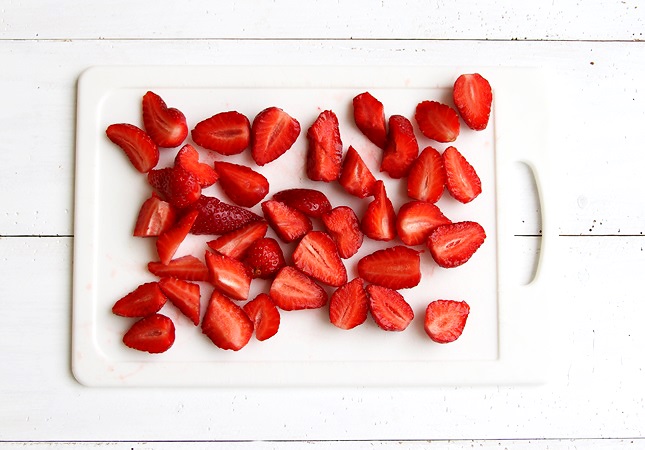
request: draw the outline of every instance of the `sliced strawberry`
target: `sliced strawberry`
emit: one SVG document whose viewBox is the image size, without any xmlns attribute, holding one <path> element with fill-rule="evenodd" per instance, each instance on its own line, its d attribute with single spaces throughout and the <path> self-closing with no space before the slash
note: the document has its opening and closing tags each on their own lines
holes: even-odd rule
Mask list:
<svg viewBox="0 0 645 450">
<path fill-rule="evenodd" d="M 432 231 L 428 237 L 427 244 L 433 258 L 439 266 L 447 268 L 457 267 L 467 262 L 483 243 L 486 237 L 485 231 L 481 225 L 476 222 L 468 221 L 463 221 L 439 226 Z"/>
<path fill-rule="evenodd" d="M 307 175 L 311 180 L 327 182 L 333 181 L 338 179 L 340 175 L 342 164 L 342 143 L 339 128 L 338 118 L 333 111 L 327 110 L 319 114 L 317 118 L 308 130 L 307 135 L 308 142 L 307 163 L 306 169 Z"/>
<path fill-rule="evenodd" d="M 455 141 L 459 134 L 460 128 L 459 117 L 456 111 L 452 107 L 436 101 L 429 101 L 425 100 L 417 105 L 415 113 L 415 119 L 422 133 L 430 139 L 443 143 Z"/>
<path fill-rule="evenodd" d="M 209 251 L 207 251 L 205 255 L 206 264 L 210 274 L 210 282 L 222 293 L 235 300 L 247 300 L 252 279 L 250 270 L 242 262 L 224 255 Z"/>
<path fill-rule="evenodd" d="M 443 154 L 443 160 L 446 173 L 446 186 L 450 195 L 462 203 L 467 203 L 473 200 L 482 192 L 481 181 L 474 168 L 456 148 L 451 146 L 446 149 Z"/>
<path fill-rule="evenodd" d="M 286 265 L 285 259 L 282 249 L 276 239 L 264 237 L 257 240 L 251 244 L 245 254 L 243 261 L 251 270 L 252 277 L 266 279 L 272 278 L 280 269 Z"/>
<path fill-rule="evenodd" d="M 238 229 L 229 232 L 213 240 L 207 242 L 207 245 L 212 249 L 222 254 L 239 260 L 245 253 L 251 244 L 257 240 L 265 236 L 268 228 L 268 223 L 264 221 L 256 221 L 248 224 Z"/>
<path fill-rule="evenodd" d="M 253 121 L 251 132 L 251 144 L 252 158 L 260 167 L 276 159 L 290 149 L 297 139 L 301 130 L 299 122 L 281 109 L 276 107 L 269 107 L 260 112 Z"/>
<path fill-rule="evenodd" d="M 238 229 L 250 223 L 263 220 L 256 214 L 245 208 L 223 202 L 216 198 L 202 195 L 190 208 L 198 212 L 198 216 L 190 232 L 197 235 L 211 234 L 218 235 L 227 233 Z"/>
<path fill-rule="evenodd" d="M 388 138 L 383 154 L 380 170 L 387 173 L 390 177 L 398 179 L 407 176 L 411 165 L 418 155 L 419 151 L 419 147 L 412 124 L 406 117 L 398 115 L 392 115 L 388 122 L 389 129 Z"/>
<path fill-rule="evenodd" d="M 295 267 L 316 280 L 331 286 L 341 286 L 347 282 L 347 271 L 338 253 L 336 245 L 332 239 L 327 233 L 320 231 L 310 231 L 300 240 L 293 252 L 292 256 Z"/>
<path fill-rule="evenodd" d="M 291 207 L 296 209 L 309 217 L 316 218 L 320 217 L 331 209 L 331 204 L 327 196 L 318 190 L 302 188 L 294 188 L 281 191 L 273 195 L 273 199 L 284 203 Z"/>
<path fill-rule="evenodd" d="M 386 331 L 404 331 L 412 321 L 414 317 L 414 313 L 411 307 L 400 293 L 395 290 L 376 285 L 368 285 L 366 288 L 369 298 L 369 306 L 370 312 L 377 325 L 382 329 Z"/>
<path fill-rule="evenodd" d="M 172 259 L 180 245 L 184 241 L 195 221 L 197 217 L 197 211 L 191 211 L 181 218 L 174 226 L 163 233 L 157 238 L 156 247 L 159 258 L 162 264 L 168 265 Z"/>
<path fill-rule="evenodd" d="M 338 180 L 342 187 L 350 194 L 360 198 L 364 198 L 373 194 L 374 187 L 376 180 L 374 176 L 369 169 L 357 151 L 350 145 L 344 159 L 339 180 Z"/>
<path fill-rule="evenodd" d="M 157 164 L 159 160 L 159 152 L 158 147 L 147 134 L 147 133 L 134 125 L 123 123 L 110 125 L 106 130 L 107 137 L 124 151 L 127 157 L 136 170 L 142 173 L 146 173 L 153 169 Z"/>
<path fill-rule="evenodd" d="M 253 322 L 243 310 L 242 308 L 216 290 L 214 290 L 210 298 L 202 323 L 202 332 L 218 347 L 225 350 L 230 350 L 237 351 L 244 347 L 249 341 L 253 333 Z"/>
<path fill-rule="evenodd" d="M 294 267 L 289 266 L 285 266 L 278 272 L 271 285 L 269 294 L 276 306 L 283 310 L 291 310 L 314 309 L 322 307 L 327 303 L 328 297 L 326 291 L 309 277 Z"/>
<path fill-rule="evenodd" d="M 255 335 L 259 341 L 263 341 L 275 335 L 279 329 L 280 321 L 280 314 L 278 309 L 268 294 L 260 293 L 258 296 L 244 305 L 243 309 L 254 323 Z"/>
<path fill-rule="evenodd" d="M 424 323 L 424 328 L 429 337 L 434 341 L 440 343 L 449 343 L 454 341 L 460 337 L 464 329 L 470 311 L 470 307 L 465 301 L 443 300 L 437 300 L 430 303 L 426 309 Z"/>
<path fill-rule="evenodd" d="M 386 123 L 383 104 L 367 91 L 353 98 L 353 114 L 355 123 L 358 128 L 369 140 L 380 148 L 384 149 L 386 144 L 387 138 Z"/>
<path fill-rule="evenodd" d="M 186 118 L 182 112 L 175 108 L 168 108 L 166 104 L 162 98 L 154 92 L 149 91 L 143 96 L 142 103 L 143 121 L 146 132 L 159 147 L 168 148 L 179 146 L 185 139 L 188 133 Z"/>
<path fill-rule="evenodd" d="M 141 206 L 134 229 L 133 236 L 138 237 L 156 237 L 174 224 L 176 219 L 176 213 L 173 207 L 167 202 L 161 199 L 154 191 L 151 196 Z"/>
<path fill-rule="evenodd" d="M 186 255 L 172 260 L 167 264 L 153 261 L 148 263 L 148 270 L 153 274 L 159 277 L 171 277 L 184 280 L 193 281 L 209 281 L 209 275 L 208 269 L 204 263 L 193 255 Z"/>
<path fill-rule="evenodd" d="M 175 326 L 171 319 L 161 314 L 155 314 L 150 316 L 143 318 L 133 324 L 123 337 L 124 344 L 130 348 L 155 354 L 167 351 L 173 344 L 175 340 Z"/>
<path fill-rule="evenodd" d="M 200 320 L 200 287 L 198 284 L 174 278 L 163 278 L 158 282 L 161 289 L 171 302 L 176 307 L 194 323 L 194 325 L 198 325 Z"/>
<path fill-rule="evenodd" d="M 191 173 L 180 167 L 175 166 L 171 168 L 153 169 L 148 174 L 148 183 L 155 188 L 163 198 L 176 208 L 181 209 L 191 205 L 198 200 L 201 194 L 201 187 L 197 179 Z"/>
<path fill-rule="evenodd" d="M 283 203 L 276 200 L 267 200 L 261 204 L 265 218 L 281 240 L 287 243 L 293 242 L 299 239 L 312 229 L 313 225 L 309 217 L 297 210 Z"/>
<path fill-rule="evenodd" d="M 191 132 L 191 137 L 196 144 L 206 149 L 214 151 L 223 155 L 232 155 L 240 153 L 249 147 L 250 139 L 250 122 L 246 116 L 236 111 L 228 111 L 219 113 L 198 123 Z"/>
<path fill-rule="evenodd" d="M 468 127 L 474 130 L 482 130 L 486 128 L 488 123 L 492 104 L 492 90 L 488 81 L 478 73 L 472 74 L 463 74 L 456 79 L 453 88 L 453 99 L 459 113 Z"/>
<path fill-rule="evenodd" d="M 397 214 L 396 225 L 398 235 L 405 244 L 411 246 L 425 244 L 430 233 L 433 229 L 440 225 L 452 223 L 441 211 L 435 204 L 427 202 L 415 201 L 411 201 L 401 206 Z"/>
<path fill-rule="evenodd" d="M 404 246 L 395 246 L 389 248 L 378 250 L 360 259 L 357 266 L 359 276 L 367 282 L 393 289 L 411 288 L 419 284 L 421 277 L 419 252 Z"/>
<path fill-rule="evenodd" d="M 442 157 L 440 152 L 429 146 L 424 149 L 416 160 L 411 165 L 407 181 L 407 193 L 409 197 L 417 200 L 435 203 L 440 199 L 443 193 L 446 182 L 446 175 Z"/>
<path fill-rule="evenodd" d="M 360 223 L 358 218 L 352 209 L 347 206 L 340 206 L 333 209 L 322 216 L 323 223 L 327 231 L 336 244 L 340 257 L 344 259 L 350 258 L 358 252 L 363 242 L 363 233 L 360 227 Z"/>
<path fill-rule="evenodd" d="M 393 240 L 396 236 L 396 227 L 395 229 L 396 217 L 394 207 L 386 192 L 384 183 L 379 179 L 375 184 L 374 193 L 374 198 L 368 205 L 361 222 L 361 228 L 364 234 L 368 237 L 375 240 L 388 241 Z"/>
<path fill-rule="evenodd" d="M 133 291 L 124 296 L 115 303 L 112 308 L 112 312 L 117 315 L 125 317 L 144 317 L 149 316 L 159 311 L 168 300 L 161 290 L 157 282 L 148 282 L 139 286 Z"/>
<path fill-rule="evenodd" d="M 179 151 L 176 156 L 174 164 L 182 168 L 191 174 L 192 174 L 202 188 L 208 187 L 214 184 L 218 179 L 218 174 L 215 169 L 207 164 L 199 162 L 199 152 L 191 145 L 186 143 Z"/>
<path fill-rule="evenodd" d="M 214 164 L 215 169 L 219 175 L 219 184 L 230 199 L 238 205 L 246 207 L 252 207 L 261 201 L 267 194 L 269 190 L 269 184 L 266 178 L 261 174 L 246 166 L 217 160 Z"/>
<path fill-rule="evenodd" d="M 365 322 L 367 318 L 369 306 L 369 300 L 366 292 L 363 286 L 363 280 L 360 278 L 356 278 L 340 287 L 330 296 L 329 311 L 330 322 L 339 328 L 347 330 L 355 327 Z"/>
</svg>

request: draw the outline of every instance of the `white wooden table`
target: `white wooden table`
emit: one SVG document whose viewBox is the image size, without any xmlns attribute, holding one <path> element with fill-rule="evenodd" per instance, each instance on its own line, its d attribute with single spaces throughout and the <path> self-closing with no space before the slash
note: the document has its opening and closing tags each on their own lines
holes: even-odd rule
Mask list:
<svg viewBox="0 0 645 450">
<path fill-rule="evenodd" d="M 302 441 L 319 448 L 645 448 L 645 329 L 642 325 L 645 304 L 643 289 L 645 209 L 642 167 L 645 162 L 645 43 L 645 6 L 636 1 L 551 1 L 547 2 L 406 0 L 334 2 L 280 0 L 262 3 L 244 0 L 236 2 L 78 2 L 63 0 L 53 3 L 24 0 L 0 2 L 0 302 L 0 448 L 20 448 L 29 441 L 37 448 L 66 448 L 69 442 L 87 449 L 108 441 L 120 448 L 203 448 L 205 440 L 217 448 L 302 448 Z M 551 72 L 554 103 L 552 122 L 553 183 L 558 191 L 557 219 L 560 278 L 554 278 L 550 291 L 560 326 L 554 378 L 544 386 L 440 387 L 421 389 L 299 389 L 265 390 L 85 388 L 75 381 L 70 370 L 76 83 L 79 73 L 92 65 L 143 64 L 193 65 L 297 65 L 378 65 L 539 66 Z M 518 248 L 518 277 L 529 279 L 540 240 L 540 222 L 530 185 L 526 187 L 527 204 L 518 206 L 515 230 Z"/>
</svg>

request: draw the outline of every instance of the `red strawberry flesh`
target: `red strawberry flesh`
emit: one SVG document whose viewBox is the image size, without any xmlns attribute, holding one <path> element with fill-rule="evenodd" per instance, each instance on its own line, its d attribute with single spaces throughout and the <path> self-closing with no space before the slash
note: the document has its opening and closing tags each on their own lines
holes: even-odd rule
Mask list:
<svg viewBox="0 0 645 450">
<path fill-rule="evenodd" d="M 225 350 L 230 350 L 237 351 L 244 347 L 249 341 L 253 333 L 253 323 L 243 309 L 228 298 L 214 289 L 210 298 L 202 323 L 202 332 L 218 347 Z"/>
<path fill-rule="evenodd" d="M 437 343 L 449 343 L 454 341 L 461 336 L 465 327 L 470 311 L 470 307 L 465 301 L 443 300 L 437 300 L 430 303 L 426 309 L 424 321 L 424 329 L 430 338 Z"/>
<path fill-rule="evenodd" d="M 326 291 L 309 277 L 294 267 L 286 266 L 278 272 L 271 285 L 269 295 L 280 309 L 289 311 L 290 310 L 316 309 L 326 305 L 328 298 Z"/>
<path fill-rule="evenodd" d="M 321 231 L 310 231 L 299 242 L 293 252 L 292 256 L 294 265 L 304 273 L 321 282 L 333 286 L 341 286 L 347 282 L 347 271 L 339 255 L 335 244 L 331 237 L 326 233 Z"/>
<path fill-rule="evenodd" d="M 142 103 L 142 108 L 144 127 L 147 133 L 151 138 L 159 147 L 168 148 L 179 146 L 185 139 L 188 133 L 186 118 L 182 112 L 175 108 L 168 108 L 164 100 L 156 93 L 149 91 L 143 96 Z"/>
<path fill-rule="evenodd" d="M 147 134 L 147 133 L 134 125 L 123 123 L 110 125 L 105 131 L 109 139 L 123 150 L 129 160 L 136 170 L 142 173 L 146 173 L 153 169 L 157 164 L 159 160 L 159 152 L 158 147 Z"/>
<path fill-rule="evenodd" d="M 453 88 L 453 99 L 459 113 L 466 124 L 470 128 L 478 131 L 487 128 L 492 105 L 492 90 L 488 81 L 478 73 L 473 74 L 463 74 L 456 79 Z"/>
<path fill-rule="evenodd" d="M 369 304 L 370 312 L 377 325 L 382 329 L 386 331 L 404 331 L 412 321 L 414 317 L 414 313 L 411 307 L 400 293 L 395 290 L 376 285 L 368 285 L 366 289 L 369 299 Z"/>
<path fill-rule="evenodd" d="M 173 344 L 175 340 L 175 326 L 171 319 L 161 314 L 155 314 L 150 316 L 143 318 L 133 324 L 123 337 L 124 344 L 130 348 L 155 354 L 167 351 Z"/>
<path fill-rule="evenodd" d="M 253 160 L 260 166 L 262 166 L 277 159 L 293 146 L 300 133 L 300 123 L 283 110 L 276 107 L 269 107 L 260 112 L 253 121 L 251 132 L 251 148 Z"/>
<path fill-rule="evenodd" d="M 419 284 L 421 277 L 419 252 L 404 246 L 395 246 L 389 248 L 378 250 L 360 259 L 357 267 L 359 276 L 369 283 L 375 284 L 392 289 L 398 289 L 411 288 Z"/>
<path fill-rule="evenodd" d="M 196 144 L 206 149 L 214 151 L 223 155 L 232 155 L 240 153 L 249 147 L 250 139 L 250 122 L 246 116 L 236 111 L 227 111 L 216 114 L 208 119 L 200 121 L 191 132 L 191 137 Z"/>
<path fill-rule="evenodd" d="M 343 329 L 348 330 L 360 325 L 366 321 L 368 315 L 369 305 L 369 300 L 366 292 L 363 286 L 363 279 L 357 278 L 340 287 L 331 295 L 329 305 L 329 312 L 330 322 L 337 327 Z"/>
<path fill-rule="evenodd" d="M 330 182 L 338 179 L 340 175 L 342 164 L 342 142 L 339 129 L 339 123 L 336 115 L 333 111 L 327 110 L 320 113 L 307 132 L 308 146 L 306 170 L 307 176 L 312 180 L 317 181 Z"/>
<path fill-rule="evenodd" d="M 478 222 L 469 221 L 464 221 L 438 226 L 429 234 L 427 245 L 433 258 L 439 266 L 446 268 L 450 268 L 459 266 L 467 262 L 480 247 L 483 243 L 486 237 L 485 229 Z"/>
</svg>

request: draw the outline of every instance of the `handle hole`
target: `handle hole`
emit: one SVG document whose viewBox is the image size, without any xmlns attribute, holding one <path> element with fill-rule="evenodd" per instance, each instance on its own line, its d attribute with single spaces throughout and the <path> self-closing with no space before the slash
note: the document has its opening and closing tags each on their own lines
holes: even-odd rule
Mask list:
<svg viewBox="0 0 645 450">
<path fill-rule="evenodd" d="M 518 263 L 513 265 L 513 277 L 520 285 L 528 285 L 534 280 L 537 274 L 540 258 L 542 239 L 542 215 L 539 192 L 534 172 L 529 165 L 523 162 L 515 162 L 513 170 L 512 185 L 516 193 L 512 220 L 514 237 L 513 258 Z"/>
</svg>

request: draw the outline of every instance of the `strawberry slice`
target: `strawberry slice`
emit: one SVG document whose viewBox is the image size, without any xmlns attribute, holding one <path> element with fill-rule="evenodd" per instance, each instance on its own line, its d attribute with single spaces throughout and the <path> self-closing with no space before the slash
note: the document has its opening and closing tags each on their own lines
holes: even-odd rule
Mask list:
<svg viewBox="0 0 645 450">
<path fill-rule="evenodd" d="M 195 281 L 209 281 L 209 275 L 208 269 L 204 263 L 193 255 L 186 255 L 176 259 L 172 259 L 167 265 L 157 261 L 148 262 L 148 270 L 153 274 L 159 277 L 171 277 L 184 280 Z"/>
<path fill-rule="evenodd" d="M 256 338 L 260 341 L 268 339 L 276 334 L 279 328 L 280 322 L 280 314 L 278 309 L 268 294 L 261 293 L 243 306 L 243 309 L 247 314 L 254 324 L 255 334 Z"/>
<path fill-rule="evenodd" d="M 202 188 L 208 187 L 214 184 L 218 179 L 218 174 L 215 169 L 207 164 L 199 162 L 199 152 L 191 145 L 186 143 L 179 151 L 176 156 L 174 164 L 182 168 L 191 174 L 197 181 Z"/>
<path fill-rule="evenodd" d="M 330 322 L 339 328 L 348 330 L 364 323 L 367 318 L 369 306 L 369 300 L 366 292 L 363 286 L 363 280 L 360 278 L 356 278 L 340 287 L 334 291 L 330 298 L 329 309 Z"/>
<path fill-rule="evenodd" d="M 159 160 L 159 152 L 157 144 L 148 136 L 146 132 L 133 125 L 124 123 L 110 125 L 106 130 L 107 137 L 115 144 L 123 150 L 129 160 L 136 170 L 142 173 L 146 173 L 153 169 L 157 164 Z"/>
<path fill-rule="evenodd" d="M 439 102 L 426 100 L 417 105 L 415 113 L 415 119 L 422 133 L 430 139 L 443 143 L 455 141 L 459 134 L 460 128 L 459 116 L 457 112 L 449 106 Z"/>
<path fill-rule="evenodd" d="M 246 207 L 252 207 L 261 201 L 267 194 L 269 190 L 269 184 L 266 178 L 261 174 L 246 166 L 217 160 L 214 164 L 215 169 L 219 175 L 219 183 L 225 193 L 232 201 L 238 205 Z"/>
<path fill-rule="evenodd" d="M 389 131 L 387 143 L 384 150 L 380 168 L 381 172 L 386 172 L 390 177 L 398 179 L 407 176 L 411 165 L 417 157 L 419 153 L 419 148 L 412 124 L 406 117 L 398 115 L 392 115 L 388 121 Z"/>
<path fill-rule="evenodd" d="M 327 233 L 320 231 L 310 231 L 299 242 L 293 252 L 292 256 L 295 267 L 316 280 L 331 286 L 341 286 L 347 282 L 347 271 L 338 253 L 336 245 L 332 239 Z"/>
<path fill-rule="evenodd" d="M 416 160 L 411 165 L 407 181 L 407 193 L 409 197 L 417 200 L 435 203 L 440 199 L 443 194 L 446 181 L 446 175 L 442 157 L 440 152 L 429 146 L 424 149 Z"/>
<path fill-rule="evenodd" d="M 361 221 L 361 228 L 365 236 L 375 240 L 388 241 L 393 240 L 396 236 L 396 230 L 395 226 L 396 218 L 394 207 L 387 195 L 383 181 L 379 180 L 375 183 L 374 194 L 374 199 L 369 203 Z"/>
<path fill-rule="evenodd" d="M 257 278 L 268 279 L 273 277 L 280 269 L 286 265 L 285 259 L 282 249 L 277 241 L 272 238 L 260 238 L 251 244 L 245 254 L 243 261 L 246 266 L 250 268 L 253 278 Z"/>
<path fill-rule="evenodd" d="M 482 130 L 486 128 L 488 123 L 492 104 L 492 90 L 488 81 L 478 73 L 472 74 L 463 74 L 458 77 L 453 86 L 453 99 L 459 113 L 468 127 L 474 130 Z"/>
<path fill-rule="evenodd" d="M 190 208 L 198 212 L 198 216 L 191 230 L 191 234 L 202 235 L 206 234 L 221 235 L 236 230 L 250 223 L 263 220 L 256 214 L 245 208 L 223 202 L 216 198 L 202 195 Z"/>
<path fill-rule="evenodd" d="M 206 251 L 205 258 L 210 276 L 210 281 L 218 291 L 235 300 L 246 300 L 248 297 L 252 277 L 249 268 L 239 261 L 224 255 L 209 251 Z"/>
<path fill-rule="evenodd" d="M 333 111 L 327 110 L 320 113 L 307 132 L 308 146 L 306 172 L 310 180 L 328 182 L 339 179 L 342 165 L 342 143 L 339 128 L 338 118 Z"/>
<path fill-rule="evenodd" d="M 153 192 L 150 198 L 144 201 L 140 209 L 134 229 L 133 236 L 138 237 L 156 237 L 174 224 L 176 219 L 176 212 L 169 203 L 161 199 L 157 194 Z"/>
<path fill-rule="evenodd" d="M 361 230 L 359 220 L 354 211 L 347 206 L 340 206 L 333 209 L 321 217 L 326 230 L 336 244 L 340 258 L 347 259 L 356 254 L 362 245 L 364 236 Z"/>
<path fill-rule="evenodd" d="M 141 285 L 117 301 L 112 308 L 112 312 L 117 315 L 125 317 L 145 317 L 154 314 L 160 310 L 167 301 L 166 297 L 161 290 L 157 282 L 149 282 Z"/>
<path fill-rule="evenodd" d="M 244 347 L 249 341 L 253 333 L 253 323 L 242 308 L 216 290 L 214 290 L 210 298 L 202 323 L 202 332 L 218 347 L 225 350 L 230 350 L 237 351 Z"/>
<path fill-rule="evenodd" d="M 398 235 L 405 244 L 411 246 L 425 244 L 430 233 L 433 229 L 440 225 L 451 223 L 449 219 L 445 217 L 439 208 L 433 203 L 417 201 L 411 201 L 401 206 L 397 214 L 396 225 Z"/>
<path fill-rule="evenodd" d="M 451 146 L 446 149 L 442 156 L 446 173 L 446 186 L 450 194 L 461 203 L 468 203 L 475 199 L 482 191 L 481 180 L 473 167 L 466 159 L 456 148 Z"/>
<path fill-rule="evenodd" d="M 353 110 L 354 120 L 357 127 L 370 141 L 382 149 L 384 149 L 386 144 L 387 138 L 386 123 L 383 104 L 378 100 L 368 91 L 358 95 L 353 98 Z"/>
<path fill-rule="evenodd" d="M 313 225 L 309 217 L 297 210 L 277 200 L 267 200 L 261 204 L 264 215 L 269 224 L 283 242 L 288 243 L 293 242 L 299 239 L 312 229 Z"/>
<path fill-rule="evenodd" d="M 421 279 L 419 251 L 414 250 L 404 246 L 395 246 L 389 248 L 378 250 L 360 259 L 357 266 L 359 276 L 367 282 L 393 289 L 411 288 L 419 284 Z"/>
<path fill-rule="evenodd" d="M 175 340 L 175 326 L 171 319 L 161 314 L 153 314 L 153 315 L 143 318 L 133 324 L 123 337 L 123 341 L 125 345 L 136 350 L 143 351 L 154 354 L 166 352 L 173 344 Z"/>
<path fill-rule="evenodd" d="M 157 238 L 156 247 L 159 258 L 162 264 L 168 265 L 172 259 L 180 245 L 184 241 L 195 221 L 197 217 L 197 211 L 191 211 L 184 216 L 171 228 L 164 232 Z"/>
<path fill-rule="evenodd" d="M 150 137 L 159 147 L 170 148 L 179 146 L 185 139 L 188 133 L 186 118 L 182 112 L 175 108 L 168 108 L 166 104 L 162 98 L 154 92 L 149 91 L 143 96 L 142 103 L 143 121 L 145 130 Z"/>
<path fill-rule="evenodd" d="M 174 278 L 163 278 L 158 282 L 161 289 L 171 302 L 177 308 L 192 321 L 194 325 L 198 325 L 200 320 L 200 287 L 198 284 Z"/>
<path fill-rule="evenodd" d="M 424 321 L 424 329 L 430 338 L 437 343 L 449 343 L 454 341 L 460 337 L 464 329 L 470 311 L 470 307 L 465 301 L 443 300 L 437 300 L 430 303 L 426 309 Z"/>
<path fill-rule="evenodd" d="M 151 170 L 148 174 L 148 183 L 157 190 L 161 196 L 173 206 L 179 209 L 189 206 L 198 200 L 201 194 L 201 187 L 197 179 L 189 172 L 181 167 L 173 167 Z"/>
<path fill-rule="evenodd" d="M 357 151 L 350 145 L 344 159 L 339 180 L 340 185 L 350 194 L 360 198 L 364 198 L 373 194 L 374 187 L 376 180 L 374 176 L 369 169 Z"/>
<path fill-rule="evenodd" d="M 268 228 L 268 223 L 264 221 L 252 222 L 238 229 L 227 233 L 213 240 L 207 242 L 207 245 L 212 249 L 222 254 L 239 260 L 245 253 L 251 244 L 257 240 L 265 236 Z"/>
<path fill-rule="evenodd" d="M 283 310 L 292 310 L 315 309 L 320 308 L 326 304 L 328 299 L 326 291 L 309 277 L 294 267 L 288 266 L 284 266 L 278 273 L 271 284 L 269 295 L 273 300 L 277 307 Z"/>
<path fill-rule="evenodd" d="M 483 243 L 486 237 L 485 231 L 481 225 L 476 222 L 470 221 L 463 221 L 439 226 L 434 229 L 430 234 L 427 241 L 427 245 L 433 258 L 439 266 L 446 268 L 450 268 L 459 266 L 467 262 Z"/>
<path fill-rule="evenodd" d="M 249 147 L 250 139 L 250 122 L 246 116 L 236 111 L 229 111 L 216 114 L 209 118 L 199 122 L 191 131 L 191 137 L 196 144 L 206 149 L 214 151 L 223 155 L 232 155 L 240 153 Z"/>
<path fill-rule="evenodd" d="M 404 331 L 412 321 L 414 317 L 414 313 L 411 307 L 400 293 L 395 290 L 376 285 L 368 285 L 366 289 L 369 299 L 369 307 L 371 315 L 378 326 L 385 331 Z"/>
<path fill-rule="evenodd" d="M 306 215 L 313 218 L 319 218 L 324 214 L 331 210 L 331 204 L 327 196 L 318 190 L 302 188 L 294 188 L 281 191 L 273 195 L 273 199 L 284 203 L 291 207 L 296 209 Z"/>
<path fill-rule="evenodd" d="M 253 121 L 251 132 L 251 150 L 253 159 L 260 167 L 276 159 L 290 149 L 297 139 L 301 130 L 299 122 L 284 111 L 277 107 L 269 107 L 260 112 Z"/>
</svg>

